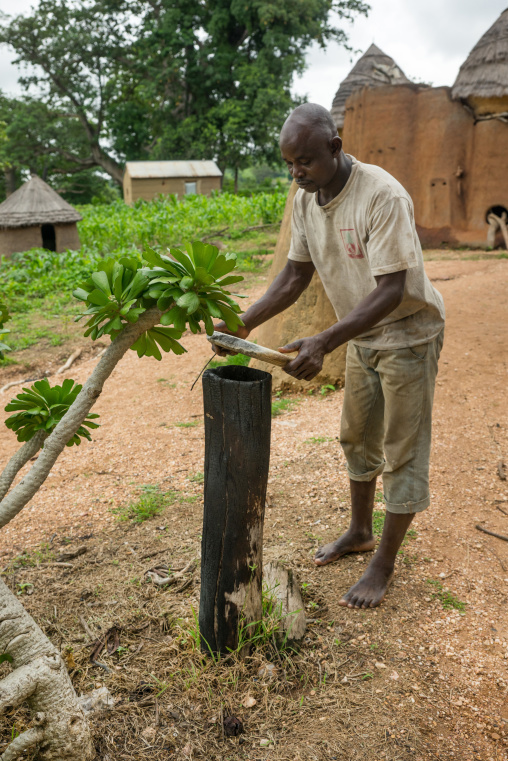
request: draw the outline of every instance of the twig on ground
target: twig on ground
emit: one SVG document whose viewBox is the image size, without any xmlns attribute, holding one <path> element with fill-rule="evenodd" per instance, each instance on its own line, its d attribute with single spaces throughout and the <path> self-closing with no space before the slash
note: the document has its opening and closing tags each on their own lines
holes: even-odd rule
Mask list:
<svg viewBox="0 0 508 761">
<path fill-rule="evenodd" d="M 502 513 L 507 516 L 508 516 L 508 512 L 501 507 L 499 506 L 501 505 L 496 505 L 496 509 L 497 509 Z"/>
<path fill-rule="evenodd" d="M 496 533 L 484 528 L 480 525 L 476 525 L 475 528 L 480 531 L 486 534 L 497 538 L 504 541 L 508 542 L 508 536 L 503 535 Z"/>
<path fill-rule="evenodd" d="M 498 555 L 493 548 L 488 545 L 486 545 L 487 549 L 492 553 L 499 563 L 503 571 L 507 570 L 505 564 Z"/>
<path fill-rule="evenodd" d="M 95 640 L 95 636 L 89 627 L 86 621 L 82 615 L 80 614 L 78 618 L 82 627 L 88 636 L 93 640 Z"/>
<path fill-rule="evenodd" d="M 80 357 L 83 351 L 83 347 L 80 347 L 74 351 L 68 358 L 64 365 L 57 369 L 56 375 L 60 374 L 64 372 L 71 367 L 74 362 Z"/>
<path fill-rule="evenodd" d="M 507 471 L 505 462 L 501 459 L 498 463 L 497 468 L 499 477 L 502 481 L 506 481 L 507 479 Z"/>
</svg>

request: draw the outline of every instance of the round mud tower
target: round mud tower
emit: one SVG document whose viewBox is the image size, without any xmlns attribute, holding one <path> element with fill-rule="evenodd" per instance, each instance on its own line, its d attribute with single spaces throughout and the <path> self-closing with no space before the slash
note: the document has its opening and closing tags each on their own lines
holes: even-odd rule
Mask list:
<svg viewBox="0 0 508 761">
<path fill-rule="evenodd" d="M 276 349 L 297 339 L 314 335 L 328 328 L 338 321 L 335 312 L 326 294 L 319 276 L 316 272 L 310 284 L 294 305 L 261 326 L 256 332 L 257 343 L 270 348 Z M 346 344 L 325 357 L 323 368 L 320 374 L 310 383 L 293 379 L 279 368 L 272 368 L 274 388 L 285 388 L 300 390 L 324 384 L 342 385 L 344 381 L 346 352 Z M 269 285 L 286 265 L 291 239 L 291 221 L 294 197 L 298 188 L 294 181 L 290 189 L 269 275 Z M 250 366 L 260 369 L 267 366 L 254 360 Z"/>
<path fill-rule="evenodd" d="M 244 366 L 225 366 L 204 372 L 203 383 L 205 431 L 204 512 L 203 521 L 199 623 L 203 651 L 227 653 L 238 648 L 245 636 L 252 632 L 248 625 L 262 618 L 262 569 L 263 527 L 270 452 L 271 408 L 271 374 Z M 244 632 L 239 642 L 239 628 Z"/>
</svg>

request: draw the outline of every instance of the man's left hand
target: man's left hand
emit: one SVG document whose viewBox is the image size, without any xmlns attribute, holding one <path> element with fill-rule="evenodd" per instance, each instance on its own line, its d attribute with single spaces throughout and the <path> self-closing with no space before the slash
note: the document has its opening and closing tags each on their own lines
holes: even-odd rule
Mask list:
<svg viewBox="0 0 508 761">
<path fill-rule="evenodd" d="M 291 353 L 298 350 L 298 356 L 289 362 L 283 369 L 289 375 L 300 380 L 310 381 L 321 371 L 323 364 L 324 357 L 326 353 L 318 336 L 300 339 L 280 348 L 279 351 L 283 353 Z"/>
</svg>

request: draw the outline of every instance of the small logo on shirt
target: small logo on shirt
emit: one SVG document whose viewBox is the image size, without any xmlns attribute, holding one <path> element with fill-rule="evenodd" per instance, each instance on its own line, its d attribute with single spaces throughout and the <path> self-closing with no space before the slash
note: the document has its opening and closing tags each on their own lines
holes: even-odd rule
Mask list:
<svg viewBox="0 0 508 761">
<path fill-rule="evenodd" d="M 344 246 L 349 257 L 353 259 L 361 259 L 365 257 L 359 245 L 356 233 L 354 229 L 340 229 L 341 234 Z"/>
</svg>

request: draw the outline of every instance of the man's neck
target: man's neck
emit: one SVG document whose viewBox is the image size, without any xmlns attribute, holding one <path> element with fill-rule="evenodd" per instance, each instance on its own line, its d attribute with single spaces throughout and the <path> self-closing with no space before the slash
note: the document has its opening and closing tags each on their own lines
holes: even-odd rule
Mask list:
<svg viewBox="0 0 508 761">
<path fill-rule="evenodd" d="M 341 150 L 337 170 L 331 182 L 326 186 L 319 189 L 317 198 L 319 206 L 325 206 L 338 196 L 345 186 L 351 174 L 352 168 L 352 160 Z"/>
</svg>

